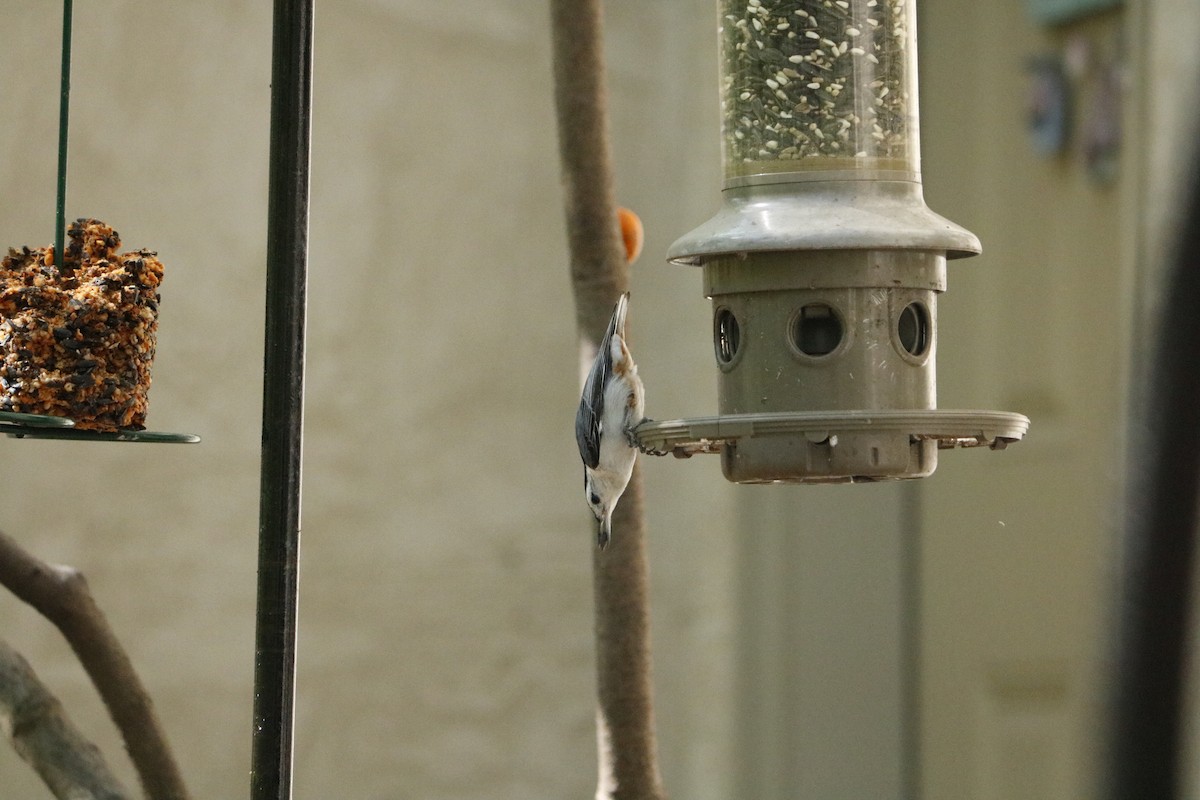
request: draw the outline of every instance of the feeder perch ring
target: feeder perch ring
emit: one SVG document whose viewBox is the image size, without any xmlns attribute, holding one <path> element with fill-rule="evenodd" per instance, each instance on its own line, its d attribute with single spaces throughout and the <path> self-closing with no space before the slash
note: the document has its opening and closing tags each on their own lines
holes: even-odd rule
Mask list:
<svg viewBox="0 0 1200 800">
<path fill-rule="evenodd" d="M 831 447 L 836 447 L 838 434 L 869 432 L 909 435 L 911 441 L 936 441 L 938 449 L 985 446 L 997 450 L 1004 449 L 1008 443 L 1021 440 L 1029 430 L 1029 418 L 1017 413 L 993 411 L 931 409 L 927 410 L 895 410 L 741 414 L 645 422 L 635 428 L 634 433 L 642 451 L 651 454 L 672 454 L 682 459 L 698 454 L 717 453 L 741 440 L 787 436 L 801 436 L 813 443 L 828 442 Z"/>
</svg>

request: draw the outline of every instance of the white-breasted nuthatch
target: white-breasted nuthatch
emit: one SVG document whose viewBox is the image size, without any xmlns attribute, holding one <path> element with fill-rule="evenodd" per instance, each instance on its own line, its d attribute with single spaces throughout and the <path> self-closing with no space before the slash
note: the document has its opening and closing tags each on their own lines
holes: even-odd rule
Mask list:
<svg viewBox="0 0 1200 800">
<path fill-rule="evenodd" d="M 598 522 L 597 543 L 602 550 L 610 540 L 612 511 L 628 485 L 638 453 L 638 443 L 632 429 L 644 419 L 644 388 L 625 340 L 625 325 L 629 296 L 627 292 L 619 298 L 585 383 L 575 423 L 577 443 L 584 465 L 584 485 L 587 502 Z"/>
</svg>

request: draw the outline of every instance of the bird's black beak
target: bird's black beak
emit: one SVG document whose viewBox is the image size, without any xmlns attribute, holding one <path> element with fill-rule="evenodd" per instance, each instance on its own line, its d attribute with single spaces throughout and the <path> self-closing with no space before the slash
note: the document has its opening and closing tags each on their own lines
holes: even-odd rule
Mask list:
<svg viewBox="0 0 1200 800">
<path fill-rule="evenodd" d="M 604 550 L 607 546 L 610 540 L 611 528 L 611 516 L 607 514 L 598 519 L 597 536 L 597 542 L 599 550 Z"/>
</svg>

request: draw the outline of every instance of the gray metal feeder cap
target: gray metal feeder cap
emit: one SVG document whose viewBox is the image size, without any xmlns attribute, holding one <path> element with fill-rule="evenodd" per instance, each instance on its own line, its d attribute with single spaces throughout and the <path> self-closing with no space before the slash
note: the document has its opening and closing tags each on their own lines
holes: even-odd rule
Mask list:
<svg viewBox="0 0 1200 800">
<path fill-rule="evenodd" d="M 707 258 L 729 254 L 772 251 L 909 249 L 944 252 L 949 259 L 979 254 L 982 248 L 976 235 L 931 211 L 924 203 L 920 183 L 912 180 L 896 180 L 885 174 L 848 172 L 846 178 L 830 179 L 830 173 L 822 173 L 821 180 L 797 180 L 796 173 L 751 176 L 733 181 L 724 191 L 722 207 L 713 218 L 676 241 L 668 250 L 667 259 L 678 264 L 699 265 Z"/>
</svg>

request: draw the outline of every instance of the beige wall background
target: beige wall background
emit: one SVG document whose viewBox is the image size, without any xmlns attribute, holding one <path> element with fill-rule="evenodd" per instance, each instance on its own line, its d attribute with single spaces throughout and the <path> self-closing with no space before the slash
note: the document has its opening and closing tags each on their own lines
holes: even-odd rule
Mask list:
<svg viewBox="0 0 1200 800">
<path fill-rule="evenodd" d="M 581 797 L 594 790 L 591 545 L 572 431 L 579 368 L 566 263 L 550 73 L 548 9 L 516 0 L 451 4 L 363 0 L 319 4 L 317 17 L 307 404 L 296 757 L 296 796 L 380 798 Z M 153 429 L 199 432 L 200 446 L 147 446 L 7 441 L 3 527 L 43 557 L 82 568 L 149 685 L 197 798 L 245 794 L 250 751 L 269 90 L 270 3 L 236 0 L 195 4 L 131 1 L 76 4 L 68 215 L 92 215 L 114 224 L 128 246 L 157 248 L 167 268 L 149 422 Z M 708 1 L 613 5 L 608 20 L 619 197 L 644 218 L 648 246 L 634 273 L 632 325 L 652 416 L 708 413 L 715 400 L 707 310 L 697 271 L 665 265 L 666 245 L 713 210 L 719 188 L 714 38 Z M 658 697 L 665 778 L 679 796 L 718 798 L 728 794 L 731 572 L 730 493 L 714 461 L 648 463 Z M 0 127 L 0 243 L 17 246 L 52 241 L 60 6 L 12 2 L 0 12 L 7 41 L 0 97 L 10 122 Z M 103 710 L 55 631 L 14 599 L 0 600 L 0 631 L 25 654 L 133 785 Z M 0 782 L 7 797 L 49 796 L 7 748 L 0 748 Z"/>
<path fill-rule="evenodd" d="M 1185 0 L 1145 0 L 1052 29 L 1032 24 L 1024 4 L 923 0 L 922 101 L 926 155 L 926 194 L 935 208 L 955 209 L 956 220 L 980 234 L 985 253 L 952 273 L 941 316 L 939 402 L 1023 410 L 1034 420 L 1029 440 L 1000 459 L 967 459 L 919 484 L 921 560 L 920 784 L 923 798 L 1062 798 L 1099 796 L 1105 787 L 1104 715 L 1110 691 L 1128 459 L 1137 455 L 1137 417 L 1157 323 L 1154 312 L 1180 206 L 1178 190 L 1188 177 L 1195 144 L 1195 94 L 1200 65 L 1193 42 L 1200 29 L 1200 9 Z M 1034 158 L 1023 131 L 1030 57 L 1084 47 L 1088 68 L 1073 81 L 1072 148 L 1058 158 Z M 1115 57 L 1121 65 L 1121 156 L 1116 180 L 1098 183 L 1088 174 L 1079 144 L 1097 88 L 1097 70 Z"/>
<path fill-rule="evenodd" d="M 1003 453 L 947 453 L 936 476 L 917 485 L 775 489 L 726 485 L 713 458 L 646 463 L 658 723 L 665 782 L 674 798 L 813 798 L 851 785 L 867 796 L 982 798 L 1087 796 L 1119 506 L 1123 419 L 1172 205 L 1166 186 L 1180 170 L 1178 135 L 1199 15 L 1190 0 L 1134 0 L 1090 29 L 1123 32 L 1130 59 L 1129 148 L 1116 185 L 1091 186 L 1071 157 L 1038 163 L 1024 144 L 1025 59 L 1060 40 L 1028 23 L 1023 1 L 921 0 L 923 166 L 930 206 L 982 236 L 986 255 L 953 265 L 941 315 L 941 405 L 1022 411 L 1035 419 L 1030 441 Z M 571 431 L 578 377 L 551 93 L 548 9 L 525 1 L 332 0 L 318 4 L 313 142 L 308 371 L 295 785 L 297 798 L 588 798 L 594 787 L 591 543 Z M 156 248 L 167 268 L 149 426 L 203 435 L 199 446 L 0 441 L 5 472 L 1 526 L 44 558 L 81 567 L 149 685 L 196 797 L 244 797 L 249 785 L 270 60 L 270 3 L 234 0 L 194 4 L 115 0 L 76 4 L 69 212 L 113 223 L 129 248 Z M 654 418 L 710 414 L 715 404 L 709 313 L 697 270 L 664 264 L 666 246 L 715 210 L 720 186 L 714 9 L 711 0 L 606 3 L 618 197 L 646 222 L 647 247 L 633 274 L 633 339 Z M 52 240 L 60 9 L 55 3 L 5 3 L 0 78 L 0 246 L 42 245 Z M 0 595 L 0 634 L 25 654 L 132 787 L 135 782 L 96 694 L 55 630 L 12 598 Z M 1046 774 L 990 760 L 1029 719 L 994 699 L 1050 687 L 1051 709 L 1034 720 Z M 0 746 L 0 795 L 41 800 L 50 796 L 7 746 Z"/>
</svg>

